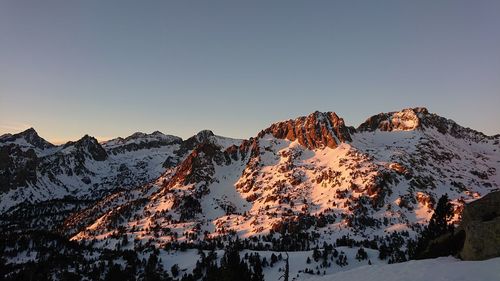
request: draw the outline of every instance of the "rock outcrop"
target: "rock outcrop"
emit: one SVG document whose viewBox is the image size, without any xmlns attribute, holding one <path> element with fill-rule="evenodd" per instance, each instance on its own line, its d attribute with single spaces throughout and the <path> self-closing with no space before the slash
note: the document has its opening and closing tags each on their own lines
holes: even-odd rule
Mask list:
<svg viewBox="0 0 500 281">
<path fill-rule="evenodd" d="M 371 116 L 356 129 L 357 132 L 372 132 L 377 130 L 389 132 L 392 131 L 401 131 L 424 130 L 428 128 L 436 130 L 442 134 L 448 134 L 459 139 L 466 139 L 470 141 L 478 142 L 491 140 L 495 140 L 497 145 L 500 139 L 500 135 L 488 136 L 482 133 L 469 128 L 462 127 L 452 120 L 445 118 L 433 113 L 431 113 L 424 107 L 416 107 L 414 108 L 407 108 L 400 111 L 379 114 Z"/>
<path fill-rule="evenodd" d="M 182 138 L 170 135 L 166 135 L 158 131 L 149 134 L 137 132 L 125 138 L 121 138 L 121 137 L 107 141 L 103 143 L 103 148 L 109 153 L 115 155 L 120 154 L 126 152 L 136 151 L 145 149 L 160 148 L 166 146 L 176 145 L 176 144 L 180 145 L 183 141 Z"/>
<path fill-rule="evenodd" d="M 23 144 L 23 142 L 33 148 L 37 148 L 41 150 L 47 149 L 55 147 L 55 146 L 39 136 L 37 132 L 32 128 L 30 128 L 22 132 L 15 134 L 7 134 L 0 136 L 0 143 L 14 143 Z"/>
<path fill-rule="evenodd" d="M 209 130 L 202 130 L 195 135 L 187 139 L 180 144 L 180 148 L 175 152 L 178 156 L 184 155 L 190 151 L 191 151 L 201 144 L 211 142 L 209 141 L 215 137 L 215 136 L 213 132 Z"/>
<path fill-rule="evenodd" d="M 465 241 L 462 249 L 460 253 L 460 257 L 465 260 L 483 260 L 500 256 L 500 191 L 496 191 L 488 194 L 482 198 L 472 202 L 466 205 L 462 217 L 462 222 L 460 226 L 465 232 Z"/>
<path fill-rule="evenodd" d="M 0 147 L 0 193 L 9 191 L 11 189 L 29 184 L 33 184 L 37 181 L 36 168 L 38 163 L 38 159 L 33 149 L 31 149 L 24 151 L 14 144 Z"/>
<path fill-rule="evenodd" d="M 422 122 L 422 116 L 430 114 L 426 108 L 408 108 L 397 112 L 381 113 L 370 117 L 363 123 L 358 127 L 358 131 L 373 131 L 377 130 L 384 131 L 404 131 L 413 130 L 421 128 Z"/>
<path fill-rule="evenodd" d="M 257 137 L 261 137 L 267 134 L 271 134 L 275 137 L 281 139 L 286 139 L 292 141 L 296 140 L 302 145 L 310 149 L 314 149 L 327 147 L 334 148 L 338 146 L 341 142 L 352 141 L 351 134 L 354 129 L 345 126 L 343 119 L 339 117 L 333 112 L 327 112 L 325 113 L 316 111 L 310 115 L 276 123 L 261 132 Z"/>
<path fill-rule="evenodd" d="M 98 142 L 95 138 L 88 135 L 86 135 L 79 140 L 75 142 L 69 142 L 65 144 L 63 148 L 74 147 L 79 156 L 83 157 L 86 156 L 94 160 L 98 161 L 102 161 L 106 160 L 108 156 L 106 152 L 102 146 Z"/>
</svg>

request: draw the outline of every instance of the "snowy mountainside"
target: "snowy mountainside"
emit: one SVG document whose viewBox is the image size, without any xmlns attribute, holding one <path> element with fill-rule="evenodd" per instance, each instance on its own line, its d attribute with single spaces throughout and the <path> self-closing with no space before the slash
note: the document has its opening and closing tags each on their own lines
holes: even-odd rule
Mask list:
<svg viewBox="0 0 500 281">
<path fill-rule="evenodd" d="M 6 159 L 0 167 L 1 174 L 0 179 L 2 193 L 0 204 L 0 211 L 4 212 L 22 202 L 35 203 L 47 200 L 60 199 L 70 196 L 84 200 L 97 200 L 116 189 L 129 189 L 154 180 L 164 172 L 166 167 L 174 166 L 184 158 L 189 151 L 188 146 L 199 144 L 197 139 L 186 144 L 181 138 L 163 134 L 157 131 L 150 134 L 136 133 L 126 138 L 118 138 L 99 144 L 96 139 L 87 135 L 74 142 L 69 142 L 60 146 L 54 146 L 39 137 L 32 128 L 22 133 L 2 137 L 0 141 L 0 153 Z M 192 138 L 198 137 L 200 141 L 208 141 L 225 146 L 229 143 L 237 143 L 241 141 L 217 136 L 210 132 L 204 131 Z"/>
<path fill-rule="evenodd" d="M 7 134 L 0 136 L 0 144 L 3 146 L 11 144 L 15 144 L 24 150 L 33 149 L 38 153 L 42 153 L 43 151 L 48 150 L 55 147 L 55 146 L 39 136 L 37 132 L 32 128 L 30 128 L 22 132 L 15 134 Z"/>
<path fill-rule="evenodd" d="M 326 241 L 330 242 L 346 238 L 358 241 L 373 241 L 379 244 L 392 243 L 402 251 L 395 260 L 404 260 L 406 244 L 430 218 L 433 207 L 440 195 L 447 193 L 453 201 L 457 221 L 464 203 L 482 196 L 500 186 L 500 180 L 498 172 L 500 160 L 498 136 L 490 137 L 459 126 L 455 122 L 430 113 L 422 107 L 373 116 L 358 128 L 347 127 L 336 114 L 315 112 L 310 115 L 273 124 L 255 137 L 225 149 L 209 144 L 199 145 L 177 166 L 170 169 L 154 183 L 140 188 L 132 199 L 127 199 L 125 194 L 119 195 L 112 208 L 93 213 L 86 226 L 73 223 L 84 219 L 86 210 L 69 218 L 65 230 L 76 240 L 114 240 L 126 235 L 136 239 L 146 239 L 160 247 L 175 242 L 201 243 L 205 240 L 235 234 L 252 242 L 250 247 L 279 250 L 307 250 Z M 402 242 L 392 236 L 393 232 L 402 235 Z"/>
<path fill-rule="evenodd" d="M 206 129 L 185 140 L 158 132 L 150 134 L 138 133 L 100 143 L 90 135 L 61 146 L 48 145 L 33 131 L 0 137 L 0 228 L 3 232 L 0 260 L 14 280 L 17 273 L 31 274 L 34 266 L 58 280 L 111 280 L 118 275 L 141 281 L 160 276 L 168 280 L 212 280 L 230 259 L 241 270 L 256 280 L 277 280 L 283 275 L 288 255 L 290 280 L 349 280 L 395 278 L 421 280 L 436 276 L 446 280 L 489 280 L 497 278 L 497 259 L 480 262 L 460 262 L 452 257 L 388 265 L 384 264 L 407 261 L 415 247 L 415 238 L 427 223 L 440 196 L 447 193 L 454 209 L 454 221 L 459 222 L 464 204 L 500 188 L 500 135 L 487 136 L 420 108 L 410 108 L 399 111 L 374 115 L 356 128 L 348 126 L 335 112 L 314 112 L 309 115 L 274 123 L 248 140 L 223 138 Z M 464 269 L 482 271 L 473 274 Z M 241 264 L 249 265 L 246 272 Z"/>
</svg>

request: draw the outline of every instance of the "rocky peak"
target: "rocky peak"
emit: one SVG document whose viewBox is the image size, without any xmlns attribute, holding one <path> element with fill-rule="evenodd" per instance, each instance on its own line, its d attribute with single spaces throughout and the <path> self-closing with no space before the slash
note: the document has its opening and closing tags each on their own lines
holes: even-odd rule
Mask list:
<svg viewBox="0 0 500 281">
<path fill-rule="evenodd" d="M 109 152 L 113 154 L 121 153 L 125 151 L 136 151 L 142 149 L 158 148 L 162 146 L 166 146 L 175 144 L 179 144 L 182 142 L 182 138 L 170 135 L 166 135 L 156 130 L 154 133 L 148 134 L 140 132 L 137 132 L 125 138 L 120 137 L 107 141 L 103 143 L 104 148 Z"/>
<path fill-rule="evenodd" d="M 284 121 L 273 124 L 268 128 L 259 133 L 258 137 L 262 137 L 266 134 L 271 134 L 277 138 L 293 141 L 297 140 L 300 144 L 310 149 L 322 148 L 326 147 L 335 148 L 342 142 L 351 141 L 351 133 L 352 129 L 346 127 L 343 119 L 339 117 L 333 112 L 325 112 L 325 113 L 316 111 L 310 115 Z"/>
<path fill-rule="evenodd" d="M 93 159 L 97 161 L 103 161 L 107 159 L 108 155 L 104 149 L 95 138 L 88 135 L 86 135 L 75 142 L 69 142 L 65 144 L 63 148 L 67 148 L 73 146 L 79 153 L 83 153 Z"/>
<path fill-rule="evenodd" d="M 422 121 L 429 113 L 427 109 L 423 107 L 418 107 L 414 108 L 409 108 L 401 110 L 401 111 L 385 113 L 380 113 L 369 118 L 357 128 L 358 131 L 373 131 L 377 130 L 384 131 L 409 131 L 413 130 L 420 129 L 422 125 Z"/>
<path fill-rule="evenodd" d="M 208 142 L 203 142 L 197 146 L 179 166 L 170 184 L 171 186 L 177 183 L 181 183 L 185 185 L 195 183 L 202 181 L 208 182 L 214 172 L 213 163 L 220 165 L 229 161 L 228 154 L 223 152 L 220 147 L 215 144 Z"/>
<path fill-rule="evenodd" d="M 13 136 L 11 135 L 13 134 L 8 133 L 0 135 L 0 142 L 2 142 L 6 140 L 7 139 L 11 138 Z"/>
<path fill-rule="evenodd" d="M 40 137 L 33 127 L 19 133 L 11 135 L 12 134 L 3 135 L 1 139 L 0 138 L 0 142 L 15 142 L 20 139 L 24 139 L 27 143 L 35 147 L 36 148 L 43 149 L 41 150 L 46 149 L 54 147 L 55 146 L 44 139 Z"/>
<path fill-rule="evenodd" d="M 127 139 L 135 139 L 147 137 L 147 134 L 142 132 L 136 132 L 134 133 L 128 137 L 124 138 Z"/>
<path fill-rule="evenodd" d="M 149 135 L 156 136 L 162 137 L 166 136 L 168 136 L 159 131 L 154 131 L 154 132 Z"/>
<path fill-rule="evenodd" d="M 356 129 L 360 132 L 368 131 L 372 132 L 377 130 L 384 131 L 401 131 L 424 130 L 427 128 L 433 128 L 443 134 L 448 134 L 456 138 L 466 139 L 477 142 L 484 140 L 494 140 L 496 136 L 487 136 L 480 132 L 467 128 L 462 127 L 452 120 L 445 118 L 433 113 L 431 113 L 424 107 L 418 107 L 414 108 L 409 108 L 396 112 L 380 113 L 369 118 Z"/>
<path fill-rule="evenodd" d="M 209 143 L 214 137 L 215 136 L 213 132 L 209 130 L 202 130 L 195 135 L 183 141 L 178 151 L 176 151 L 176 154 L 180 156 L 184 155 L 190 151 L 191 151 L 201 144 L 204 143 Z"/>
<path fill-rule="evenodd" d="M 126 138 L 122 140 L 124 141 L 122 142 L 127 143 L 131 141 L 142 142 L 149 142 L 156 141 L 164 143 L 175 143 L 180 142 L 183 140 L 181 138 L 174 136 L 170 135 L 166 135 L 164 134 L 159 131 L 154 131 L 154 132 L 150 134 L 139 132 L 137 132 Z"/>
<path fill-rule="evenodd" d="M 205 142 L 211 137 L 215 136 L 213 132 L 210 130 L 203 130 L 199 132 L 195 135 L 195 136 L 199 143 L 201 143 Z"/>
<path fill-rule="evenodd" d="M 33 149 L 23 150 L 17 145 L 12 143 L 4 146 L 0 146 L 0 194 L 14 188 L 27 185 L 28 184 L 35 184 L 37 177 L 36 168 L 38 161 L 38 159 Z"/>
</svg>

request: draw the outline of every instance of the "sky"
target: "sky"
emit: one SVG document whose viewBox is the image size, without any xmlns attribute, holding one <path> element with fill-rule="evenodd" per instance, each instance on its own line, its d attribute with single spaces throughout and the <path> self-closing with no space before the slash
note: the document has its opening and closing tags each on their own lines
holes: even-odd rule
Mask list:
<svg viewBox="0 0 500 281">
<path fill-rule="evenodd" d="M 46 1 L 2 0 L 0 4 L 0 134 L 17 132 L 33 126 L 42 137 L 56 143 L 78 139 L 86 133 L 103 140 L 140 131 L 149 133 L 156 130 L 186 138 L 203 129 L 210 129 L 220 135 L 241 138 L 251 137 L 274 122 L 309 114 L 314 111 L 335 111 L 349 125 L 357 126 L 371 115 L 423 105 L 433 112 L 490 135 L 500 133 L 500 1 L 462 0 L 440 1 L 293 1 L 239 1 L 138 1 L 50 0 Z"/>
</svg>

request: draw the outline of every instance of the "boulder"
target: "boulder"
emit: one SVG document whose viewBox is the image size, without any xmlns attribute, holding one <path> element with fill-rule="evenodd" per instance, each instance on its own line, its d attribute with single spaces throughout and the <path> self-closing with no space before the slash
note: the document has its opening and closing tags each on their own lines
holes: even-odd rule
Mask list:
<svg viewBox="0 0 500 281">
<path fill-rule="evenodd" d="M 500 191 L 496 191 L 488 194 L 482 198 L 472 202 L 466 205 L 462 215 L 462 221 L 459 229 L 465 230 L 465 241 L 462 249 L 460 253 L 460 257 L 465 260 L 483 260 L 500 256 Z"/>
</svg>

